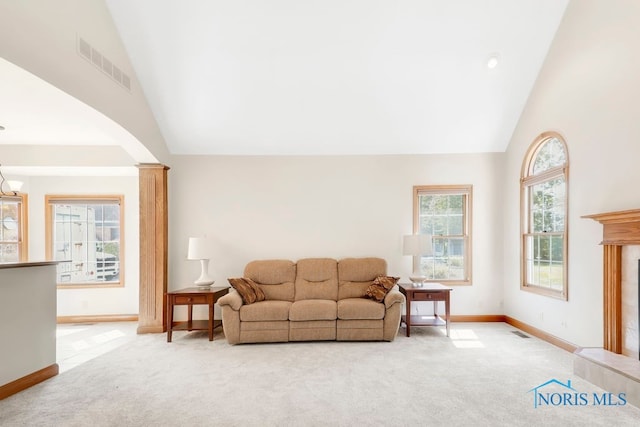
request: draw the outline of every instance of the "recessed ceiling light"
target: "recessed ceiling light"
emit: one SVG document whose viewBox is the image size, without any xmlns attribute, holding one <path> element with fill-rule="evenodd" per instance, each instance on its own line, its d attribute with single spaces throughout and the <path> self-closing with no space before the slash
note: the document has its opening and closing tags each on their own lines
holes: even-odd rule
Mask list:
<svg viewBox="0 0 640 427">
<path fill-rule="evenodd" d="M 5 127 L 1 125 L 0 126 L 0 131 L 5 130 Z"/>
<path fill-rule="evenodd" d="M 497 54 L 491 54 L 488 59 L 487 62 L 487 67 L 490 69 L 495 69 L 497 66 L 499 62 L 499 55 Z"/>
</svg>

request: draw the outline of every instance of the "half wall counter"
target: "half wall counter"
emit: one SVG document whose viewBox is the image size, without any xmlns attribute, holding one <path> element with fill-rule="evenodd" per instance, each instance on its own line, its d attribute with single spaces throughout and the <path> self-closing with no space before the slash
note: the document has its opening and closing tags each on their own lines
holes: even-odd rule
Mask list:
<svg viewBox="0 0 640 427">
<path fill-rule="evenodd" d="M 57 311 L 56 262 L 0 263 L 0 400 L 56 375 L 60 372 L 56 360 L 56 319 Z"/>
</svg>

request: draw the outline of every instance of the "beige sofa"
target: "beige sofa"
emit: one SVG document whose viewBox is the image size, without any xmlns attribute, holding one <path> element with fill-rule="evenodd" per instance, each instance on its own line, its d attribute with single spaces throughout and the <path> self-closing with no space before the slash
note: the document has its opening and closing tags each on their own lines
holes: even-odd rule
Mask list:
<svg viewBox="0 0 640 427">
<path fill-rule="evenodd" d="M 380 303 L 364 296 L 367 290 L 377 276 L 386 276 L 386 260 L 378 258 L 350 258 L 338 260 L 327 258 L 308 258 L 294 262 L 287 260 L 265 260 L 253 261 L 245 266 L 244 277 L 253 280 L 263 291 L 266 300 L 245 305 L 240 294 L 234 290 L 217 300 L 222 309 L 222 319 L 225 336 L 229 344 L 246 343 L 330 340 L 349 341 L 393 341 L 399 328 L 402 305 L 405 299 L 395 285 Z"/>
</svg>

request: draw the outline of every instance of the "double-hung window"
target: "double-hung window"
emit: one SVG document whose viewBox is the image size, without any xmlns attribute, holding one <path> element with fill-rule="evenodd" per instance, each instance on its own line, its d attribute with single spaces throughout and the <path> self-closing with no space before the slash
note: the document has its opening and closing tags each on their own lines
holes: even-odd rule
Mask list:
<svg viewBox="0 0 640 427">
<path fill-rule="evenodd" d="M 0 198 L 0 263 L 19 262 L 24 262 L 28 260 L 27 245 L 27 198 L 26 194 L 19 194 L 15 195 L 2 195 Z"/>
<path fill-rule="evenodd" d="M 57 282 L 59 286 L 84 286 L 88 287 L 103 286 L 123 286 L 123 246 L 122 237 L 124 232 L 123 211 L 123 196 L 59 196 L 49 195 L 45 197 L 46 211 L 47 259 L 58 261 L 57 270 Z"/>
<path fill-rule="evenodd" d="M 539 136 L 530 147 L 524 160 L 522 171 L 521 185 L 522 271 L 521 288 L 530 291 L 566 300 L 568 296 L 567 277 L 567 204 L 568 154 L 566 145 L 559 133 L 547 132 Z"/>
<path fill-rule="evenodd" d="M 432 255 L 419 257 L 419 271 L 426 276 L 428 281 L 439 282 L 449 284 L 471 284 L 471 231 L 472 185 L 451 185 L 449 186 L 414 186 L 414 234 L 428 234 L 432 236 Z"/>
</svg>

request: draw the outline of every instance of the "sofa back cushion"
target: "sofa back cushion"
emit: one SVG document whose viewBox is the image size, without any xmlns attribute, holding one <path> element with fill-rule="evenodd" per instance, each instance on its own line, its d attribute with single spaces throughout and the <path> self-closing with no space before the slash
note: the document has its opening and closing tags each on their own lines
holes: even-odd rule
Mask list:
<svg viewBox="0 0 640 427">
<path fill-rule="evenodd" d="M 360 298 L 365 297 L 366 291 L 369 286 L 378 276 L 385 276 L 387 267 L 386 261 L 381 258 L 371 258 L 347 258 L 343 259 L 338 262 L 338 272 L 339 288 L 338 299 L 341 300 L 347 298 Z"/>
<path fill-rule="evenodd" d="M 244 277 L 251 279 L 258 284 L 264 293 L 266 300 L 273 300 L 294 301 L 294 284 L 296 276 L 296 264 L 289 260 L 256 260 L 248 263 L 245 268 L 244 273 Z"/>
<path fill-rule="evenodd" d="M 308 258 L 297 261 L 297 272 L 295 284 L 295 300 L 320 299 L 337 301 L 338 295 L 338 277 L 337 260 L 329 258 Z"/>
</svg>

